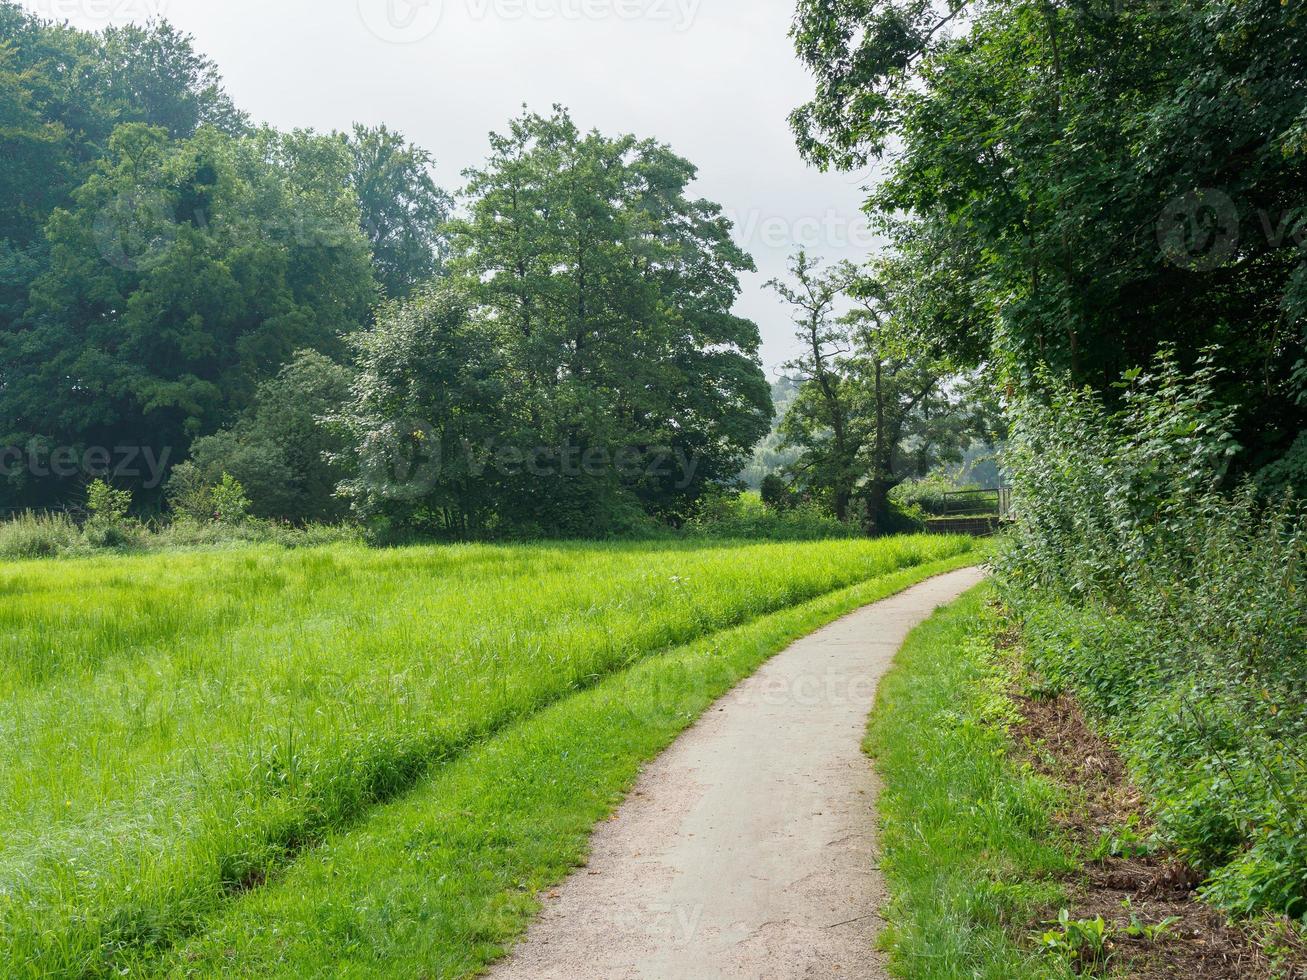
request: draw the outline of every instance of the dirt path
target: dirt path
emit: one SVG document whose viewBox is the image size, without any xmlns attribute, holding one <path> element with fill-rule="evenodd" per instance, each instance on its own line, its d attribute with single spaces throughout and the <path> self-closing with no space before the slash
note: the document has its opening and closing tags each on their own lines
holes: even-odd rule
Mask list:
<svg viewBox="0 0 1307 980">
<path fill-rule="evenodd" d="M 860 747 L 877 685 L 911 628 L 982 579 L 980 570 L 967 569 L 940 576 L 845 618 L 790 646 L 714 706 L 647 769 L 616 815 L 593 834 L 591 860 L 546 900 L 546 908 L 512 956 L 489 973 L 496 980 L 711 980 L 717 978 L 885 977 L 881 958 L 874 948 L 885 887 L 877 870 L 874 805 L 879 783 Z"/>
</svg>

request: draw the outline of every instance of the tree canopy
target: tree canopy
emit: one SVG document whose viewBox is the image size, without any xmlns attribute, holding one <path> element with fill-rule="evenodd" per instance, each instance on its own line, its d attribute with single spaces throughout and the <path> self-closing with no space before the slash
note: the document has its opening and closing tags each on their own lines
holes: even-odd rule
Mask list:
<svg viewBox="0 0 1307 980">
<path fill-rule="evenodd" d="M 1304 197 L 1307 169 L 1302 140 L 1307 113 L 1307 37 L 1301 4 L 1264 0 L 1235 4 L 1214 0 L 1116 4 L 1089 0 L 1014 0 L 941 6 L 920 0 L 800 0 L 793 34 L 799 54 L 815 76 L 815 97 L 791 117 L 800 148 L 817 165 L 858 169 L 874 158 L 888 162 L 888 178 L 867 202 L 904 257 L 917 267 L 916 328 L 945 350 L 973 361 L 996 356 L 1017 386 L 1028 386 L 1036 366 L 1045 362 L 1112 398 L 1120 375 L 1170 346 L 1191 366 L 1206 348 L 1219 347 L 1223 366 L 1222 397 L 1241 406 L 1241 467 L 1252 470 L 1284 454 L 1304 426 Z"/>
<path fill-rule="evenodd" d="M 393 308 L 363 341 L 364 383 L 353 419 L 360 443 L 393 455 L 397 438 L 422 455 L 439 448 L 441 476 L 429 494 L 400 491 L 406 513 L 425 508 L 436 525 L 461 529 L 494 521 L 556 533 L 627 523 L 635 513 L 680 520 L 707 487 L 733 479 L 772 419 L 769 389 L 758 361 L 758 327 L 730 312 L 739 290 L 738 274 L 753 264 L 733 243 L 720 207 L 684 194 L 695 168 L 655 141 L 580 132 L 562 108 L 548 116 L 525 113 L 502 135 L 492 136 L 492 154 L 485 167 L 468 172 L 469 216 L 454 226 L 451 291 L 430 292 L 410 307 Z M 423 363 L 391 375 L 372 364 L 379 350 Z M 356 495 L 369 508 L 386 494 L 368 483 Z M 408 386 L 402 399 L 375 395 L 387 385 Z M 442 420 L 458 419 L 452 432 Z"/>
<path fill-rule="evenodd" d="M 741 273 L 754 269 L 718 205 L 690 195 L 695 166 L 654 140 L 581 131 L 564 110 L 523 114 L 492 140 L 486 165 L 468 172 L 462 215 L 433 178 L 433 155 L 382 124 L 328 134 L 254 126 L 228 99 L 215 66 L 166 21 L 90 34 L 41 20 L 0 1 L 0 134 L 8 162 L 0 175 L 0 508 L 55 505 L 84 499 L 87 482 L 102 476 L 136 493 L 138 506 L 159 505 L 168 468 L 189 459 L 183 478 L 196 500 L 224 477 L 244 485 L 256 516 L 302 521 L 337 519 L 347 511 L 401 529 L 447 533 L 590 533 L 655 520 L 681 522 L 708 489 L 731 484 L 773 417 L 756 324 L 733 314 Z M 120 450 L 149 456 L 148 476 L 109 465 Z M 438 466 L 414 472 L 410 454 L 435 451 Z"/>
</svg>

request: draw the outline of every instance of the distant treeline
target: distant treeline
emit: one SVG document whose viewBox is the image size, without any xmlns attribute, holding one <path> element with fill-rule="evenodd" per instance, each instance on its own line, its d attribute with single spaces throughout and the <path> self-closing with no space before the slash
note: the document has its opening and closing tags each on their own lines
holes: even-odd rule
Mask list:
<svg viewBox="0 0 1307 980">
<path fill-rule="evenodd" d="M 751 258 L 735 246 L 719 206 L 685 194 L 696 168 L 656 141 L 580 132 L 563 109 L 521 116 L 492 140 L 485 166 L 467 173 L 462 209 L 431 180 L 431 155 L 383 126 L 326 134 L 255 127 L 225 94 L 216 66 L 166 23 L 88 33 L 37 19 L 9 1 L 0 6 L 0 450 L 0 510 L 79 503 L 97 476 L 131 492 L 137 509 L 164 507 L 170 484 L 180 494 L 230 475 L 243 485 L 256 515 L 299 522 L 338 519 L 349 513 L 419 531 L 586 531 L 683 518 L 706 491 L 735 477 L 773 415 L 755 324 L 730 313 Z"/>
</svg>

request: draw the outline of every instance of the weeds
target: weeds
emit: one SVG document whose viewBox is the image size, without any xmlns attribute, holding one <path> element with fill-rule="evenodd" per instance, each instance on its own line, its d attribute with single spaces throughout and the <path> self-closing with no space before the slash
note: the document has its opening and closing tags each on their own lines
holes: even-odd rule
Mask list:
<svg viewBox="0 0 1307 980">
<path fill-rule="evenodd" d="M 1059 914 L 1055 928 L 1044 932 L 1040 939 L 1041 947 L 1048 953 L 1067 962 L 1076 972 L 1096 974 L 1105 970 L 1113 958 L 1110 927 L 1100 915 L 1090 919 L 1072 919 L 1068 910 L 1063 909 Z"/>
</svg>

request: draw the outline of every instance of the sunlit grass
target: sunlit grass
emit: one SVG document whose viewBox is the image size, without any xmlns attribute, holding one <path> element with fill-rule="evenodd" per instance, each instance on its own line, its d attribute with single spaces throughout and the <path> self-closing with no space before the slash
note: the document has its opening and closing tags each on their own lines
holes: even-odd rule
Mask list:
<svg viewBox="0 0 1307 980">
<path fill-rule="evenodd" d="M 456 758 L 479 741 L 650 656 L 896 571 L 966 552 L 972 542 L 951 537 L 795 544 L 656 544 L 423 548 L 383 551 L 347 546 L 291 552 L 275 549 L 2 565 L 0 575 L 0 961 L 34 975 L 102 974 L 201 931 L 214 912 L 276 873 L 307 848 L 416 786 L 440 761 Z"/>
</svg>

